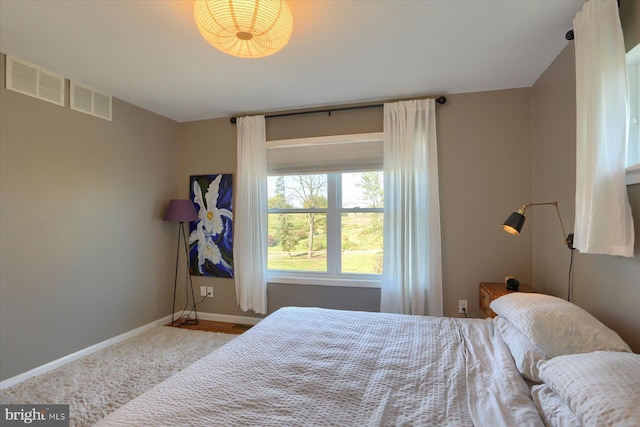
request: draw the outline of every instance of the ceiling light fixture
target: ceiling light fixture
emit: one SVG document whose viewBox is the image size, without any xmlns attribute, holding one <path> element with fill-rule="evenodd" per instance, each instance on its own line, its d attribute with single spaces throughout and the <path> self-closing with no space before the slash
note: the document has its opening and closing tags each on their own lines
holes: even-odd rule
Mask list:
<svg viewBox="0 0 640 427">
<path fill-rule="evenodd" d="M 211 45 L 220 50 L 231 55 L 246 58 L 258 58 L 271 55 L 282 49 L 288 42 L 291 35 L 293 26 L 291 10 L 285 0 L 196 0 L 194 8 L 195 19 L 200 33 Z"/>
</svg>

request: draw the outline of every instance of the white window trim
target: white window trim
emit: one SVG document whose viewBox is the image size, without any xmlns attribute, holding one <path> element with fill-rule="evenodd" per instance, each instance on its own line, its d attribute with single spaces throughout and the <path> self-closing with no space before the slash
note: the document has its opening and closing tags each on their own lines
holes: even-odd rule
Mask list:
<svg viewBox="0 0 640 427">
<path fill-rule="evenodd" d="M 374 275 L 352 274 L 346 273 L 340 276 L 333 276 L 323 273 L 313 273 L 311 272 L 299 273 L 287 271 L 279 271 L 269 270 L 267 274 L 267 283 L 293 284 L 300 285 L 323 286 L 355 287 L 364 288 L 381 288 L 381 275 Z M 354 276 L 352 277 L 344 277 L 346 276 Z"/>
<path fill-rule="evenodd" d="M 343 273 L 339 275 L 334 275 L 327 273 L 303 272 L 296 272 L 280 270 L 268 270 L 267 275 L 267 283 L 275 283 L 320 286 L 356 287 L 363 288 L 381 288 L 381 275 L 367 274 Z M 311 146 L 319 144 L 336 144 L 355 143 L 371 141 L 372 142 L 379 142 L 383 140 L 384 132 L 342 135 L 320 137 L 314 137 L 267 141 L 267 149 L 273 149 L 295 147 Z M 341 258 L 341 251 L 332 251 L 334 257 Z M 329 181 L 327 185 L 332 185 Z M 327 233 L 331 232 L 328 228 Z M 340 258 L 337 262 L 341 262 Z"/>
<path fill-rule="evenodd" d="M 340 144 L 366 142 L 378 142 L 383 141 L 384 133 L 382 132 L 377 132 L 373 133 L 352 134 L 344 135 L 338 135 L 322 137 L 313 137 L 278 140 L 271 140 L 266 142 L 267 146 L 267 149 L 272 149 L 296 147 L 310 146 L 322 144 Z"/>
<path fill-rule="evenodd" d="M 638 163 L 633 165 L 629 165 L 626 169 L 626 185 L 640 184 L 640 163 Z M 627 64 L 637 64 L 640 69 L 640 44 L 639 44 L 627 53 L 626 56 Z M 636 82 L 630 82 L 630 86 L 631 88 L 635 87 Z M 639 70 L 635 72 L 640 72 Z"/>
<path fill-rule="evenodd" d="M 637 165 L 633 165 L 626 168 L 626 185 L 640 184 L 640 164 L 635 164 Z"/>
</svg>

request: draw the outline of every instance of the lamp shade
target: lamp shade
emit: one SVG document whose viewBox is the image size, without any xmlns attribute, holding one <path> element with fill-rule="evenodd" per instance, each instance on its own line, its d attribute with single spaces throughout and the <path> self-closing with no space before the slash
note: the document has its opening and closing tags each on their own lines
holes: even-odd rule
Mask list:
<svg viewBox="0 0 640 427">
<path fill-rule="evenodd" d="M 522 213 L 518 212 L 513 212 L 502 225 L 503 229 L 510 234 L 519 235 L 522 228 L 524 224 L 526 218 Z"/>
<path fill-rule="evenodd" d="M 179 222 L 186 222 L 195 221 L 199 219 L 199 218 L 192 201 L 188 199 L 171 199 L 164 216 L 164 221 Z"/>
<path fill-rule="evenodd" d="M 197 26 L 202 36 L 217 49 L 234 56 L 249 58 L 257 58 L 271 55 L 282 49 L 289 41 L 293 26 L 291 10 L 285 0 L 195 0 L 194 13 Z"/>
</svg>

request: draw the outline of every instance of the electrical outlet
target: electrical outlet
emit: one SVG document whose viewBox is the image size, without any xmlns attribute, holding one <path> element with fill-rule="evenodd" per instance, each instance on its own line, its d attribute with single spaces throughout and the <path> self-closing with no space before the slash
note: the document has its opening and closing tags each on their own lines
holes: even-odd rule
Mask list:
<svg viewBox="0 0 640 427">
<path fill-rule="evenodd" d="M 207 288 L 206 286 L 206 296 L 212 298 L 213 298 L 213 288 L 212 286 L 208 286 Z"/>
<path fill-rule="evenodd" d="M 205 286 L 200 286 L 200 296 L 204 297 L 207 296 L 207 287 Z"/>
<path fill-rule="evenodd" d="M 459 300 L 459 313 L 465 313 L 465 311 L 468 315 L 468 300 Z"/>
</svg>

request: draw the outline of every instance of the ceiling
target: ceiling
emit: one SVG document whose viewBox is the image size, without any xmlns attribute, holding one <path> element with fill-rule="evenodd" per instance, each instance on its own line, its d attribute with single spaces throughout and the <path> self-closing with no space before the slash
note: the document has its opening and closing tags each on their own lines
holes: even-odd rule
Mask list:
<svg viewBox="0 0 640 427">
<path fill-rule="evenodd" d="M 572 26 L 572 20 L 584 0 L 412 0 L 289 0 L 295 25 L 290 42 L 282 51 L 266 58 L 246 59 L 229 56 L 210 46 L 199 34 L 193 16 L 193 1 L 97 0 L 87 1 L 69 0 L 0 0 L 0 50 L 136 105 L 180 122 L 219 117 L 420 96 L 483 91 L 531 86 L 566 45 L 565 34 Z"/>
</svg>

